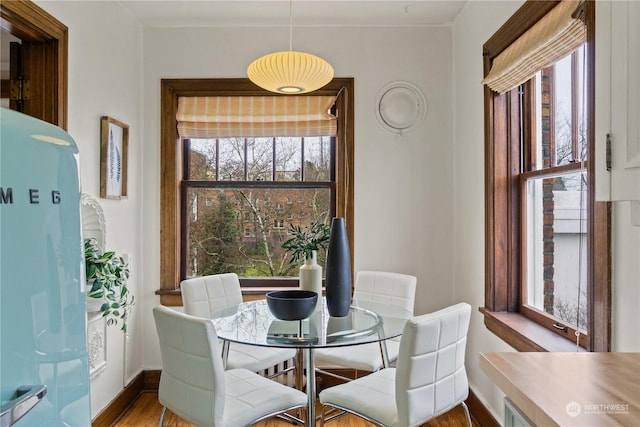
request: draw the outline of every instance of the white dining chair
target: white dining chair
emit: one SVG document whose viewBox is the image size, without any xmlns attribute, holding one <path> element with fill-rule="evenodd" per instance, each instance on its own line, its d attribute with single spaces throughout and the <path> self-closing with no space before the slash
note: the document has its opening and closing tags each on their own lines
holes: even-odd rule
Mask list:
<svg viewBox="0 0 640 427">
<path fill-rule="evenodd" d="M 468 396 L 468 381 L 465 368 L 465 352 L 471 309 L 470 304 L 460 303 L 435 312 L 415 317 L 406 322 L 402 335 L 396 367 L 383 369 L 358 379 L 325 389 L 319 393 L 319 399 L 322 405 L 322 419 L 324 425 L 326 409 L 333 407 L 356 415 L 379 426 L 398 427 L 418 426 L 460 405 L 464 408 L 468 427 L 472 426 L 468 409 L 465 402 Z"/>
<path fill-rule="evenodd" d="M 195 316 L 208 317 L 213 312 L 237 305 L 243 302 L 239 279 L 236 273 L 219 274 L 204 276 L 183 280 L 180 285 L 185 313 Z M 285 361 L 295 360 L 296 354 L 296 349 L 251 346 L 235 343 L 230 343 L 227 355 L 222 355 L 225 369 L 243 368 L 255 372 L 267 370 Z M 295 368 L 295 362 L 285 369 L 281 369 L 272 376 L 284 374 Z"/>
<path fill-rule="evenodd" d="M 345 380 L 350 380 L 350 378 L 337 374 L 334 370 L 350 369 L 373 372 L 385 367 L 385 363 L 392 363 L 397 357 L 399 348 L 400 338 L 378 343 L 371 343 L 354 346 L 325 348 L 316 350 L 315 357 L 316 371 Z M 354 289 L 353 299 L 358 301 L 375 303 L 381 307 L 395 306 L 413 315 L 417 279 L 415 276 L 391 272 L 371 271 L 361 271 L 357 273 Z M 385 362 L 384 354 L 386 346 L 387 359 Z"/>
<path fill-rule="evenodd" d="M 268 379 L 254 372 L 244 369 L 236 369 L 224 370 L 216 331 L 212 320 L 193 316 L 162 306 L 155 306 L 153 313 L 160 344 L 162 368 L 158 393 L 158 398 L 163 407 L 159 426 L 162 427 L 167 409 L 186 421 L 201 427 L 223 426 L 227 427 L 251 425 L 261 420 L 307 405 L 307 397 L 303 392 Z"/>
</svg>

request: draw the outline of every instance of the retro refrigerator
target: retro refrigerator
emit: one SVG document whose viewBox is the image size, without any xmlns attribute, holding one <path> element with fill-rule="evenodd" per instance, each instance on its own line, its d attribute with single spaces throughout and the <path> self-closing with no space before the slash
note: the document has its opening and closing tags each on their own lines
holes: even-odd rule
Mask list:
<svg viewBox="0 0 640 427">
<path fill-rule="evenodd" d="M 86 295 L 84 289 L 84 277 L 78 150 L 72 138 L 63 129 L 2 107 L 0 111 L 0 385 L 2 407 L 0 427 L 16 426 L 21 427 L 56 426 L 87 427 L 91 425 L 89 372 L 87 347 Z"/>
</svg>

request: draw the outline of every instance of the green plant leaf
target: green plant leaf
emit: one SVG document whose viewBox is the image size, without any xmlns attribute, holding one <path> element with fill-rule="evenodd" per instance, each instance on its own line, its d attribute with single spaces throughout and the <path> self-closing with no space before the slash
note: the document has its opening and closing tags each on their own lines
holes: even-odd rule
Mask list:
<svg viewBox="0 0 640 427">
<path fill-rule="evenodd" d="M 85 269 L 87 282 L 92 280 L 91 289 L 88 293 L 88 297 L 107 300 L 101 303 L 100 310 L 108 325 L 113 325 L 122 320 L 122 330 L 126 332 L 126 325 L 131 308 L 134 303 L 133 295 L 129 291 L 126 283 L 130 273 L 128 265 L 122 257 L 116 255 L 115 251 L 108 251 L 101 254 L 96 240 L 92 238 L 84 240 Z"/>
<path fill-rule="evenodd" d="M 282 248 L 288 251 L 291 257 L 290 260 L 291 263 L 299 262 L 301 260 L 311 258 L 313 250 L 318 251 L 327 247 L 330 236 L 330 227 L 326 224 L 322 222 L 313 222 L 310 227 L 303 228 L 292 224 L 289 227 L 289 234 L 293 236 L 282 244 Z"/>
</svg>

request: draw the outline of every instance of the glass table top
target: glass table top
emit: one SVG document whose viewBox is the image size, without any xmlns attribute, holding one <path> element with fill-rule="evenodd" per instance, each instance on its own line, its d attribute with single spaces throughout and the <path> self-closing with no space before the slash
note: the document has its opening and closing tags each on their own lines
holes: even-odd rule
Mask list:
<svg viewBox="0 0 640 427">
<path fill-rule="evenodd" d="M 228 341 L 263 346 L 294 348 L 318 348 L 353 345 L 379 341 L 401 335 L 406 320 L 411 317 L 411 313 L 398 307 L 389 307 L 383 304 L 367 301 L 353 301 L 348 315 L 344 317 L 330 317 L 326 307 L 326 301 L 322 297 L 316 310 L 309 318 L 299 321 L 284 321 L 276 319 L 271 313 L 265 300 L 250 301 L 211 314 L 219 338 Z"/>
</svg>

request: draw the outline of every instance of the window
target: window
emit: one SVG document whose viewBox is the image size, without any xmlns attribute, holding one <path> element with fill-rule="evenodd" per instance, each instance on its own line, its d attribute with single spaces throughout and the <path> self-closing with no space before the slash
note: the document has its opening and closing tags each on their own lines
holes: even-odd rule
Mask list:
<svg viewBox="0 0 640 427">
<path fill-rule="evenodd" d="M 304 220 L 322 219 L 329 222 L 332 216 L 346 217 L 350 239 L 353 234 L 353 101 L 346 98 L 353 96 L 353 79 L 335 78 L 331 83 L 310 95 L 337 97 L 335 104 L 338 120 L 336 137 L 296 137 L 273 135 L 269 137 L 199 137 L 180 138 L 176 124 L 179 97 L 273 96 L 259 89 L 246 79 L 163 79 L 161 86 L 162 119 L 161 183 L 161 287 L 158 292 L 164 305 L 179 304 L 179 282 L 186 277 L 235 270 L 241 277 L 241 286 L 292 286 L 291 279 L 286 279 L 284 252 L 280 249 L 281 242 L 287 239 L 286 230 L 292 221 L 300 225 L 300 210 L 306 210 Z M 265 250 L 270 253 L 272 262 L 277 255 L 281 266 L 264 268 L 270 263 L 264 256 Z M 199 200 L 211 200 L 211 206 L 196 206 Z M 210 257 L 224 248 L 224 257 Z M 301 200 L 301 205 L 292 204 L 293 200 Z M 298 276 L 295 270 L 290 276 Z"/>
<path fill-rule="evenodd" d="M 594 83 L 594 3 L 586 2 L 582 9 L 572 10 L 574 18 L 580 11 L 586 27 L 586 42 L 526 76 L 524 80 L 505 85 L 502 95 L 485 87 L 485 107 L 486 239 L 485 326 L 520 351 L 569 350 L 575 347 L 577 329 L 580 348 L 606 352 L 609 347 L 609 281 L 610 271 L 609 238 L 609 205 L 595 200 L 593 87 Z M 500 54 L 532 33 L 536 23 L 560 9 L 557 5 L 576 8 L 578 3 L 547 1 L 528 1 L 516 13 L 484 46 L 486 82 Z M 510 70 L 509 76 L 519 74 Z"/>
<path fill-rule="evenodd" d="M 552 327 L 575 335 L 577 328 L 582 336 L 582 344 L 586 347 L 587 327 L 586 322 L 587 302 L 586 293 L 588 232 L 586 225 L 589 219 L 587 210 L 589 181 L 585 170 L 588 153 L 583 90 L 585 57 L 583 46 L 553 65 L 536 73 L 531 83 L 533 109 L 524 104 L 524 96 L 520 97 L 520 110 L 529 111 L 536 118 L 530 121 L 535 124 L 529 138 L 521 137 L 521 145 L 530 164 L 524 165 L 521 174 L 524 216 L 521 239 L 526 243 L 523 249 L 526 275 L 520 312 L 533 319 L 542 314 L 554 320 Z"/>
<path fill-rule="evenodd" d="M 298 266 L 289 263 L 289 254 L 280 246 L 287 239 L 283 231 L 290 226 L 310 227 L 311 222 L 325 222 L 328 226 L 335 215 L 335 185 L 330 178 L 336 174 L 330 169 L 334 165 L 335 137 L 299 137 L 188 139 L 181 140 L 185 167 L 181 187 L 185 194 L 182 211 L 197 211 L 199 215 L 185 218 L 182 232 L 186 240 L 186 250 L 181 252 L 181 263 L 186 266 L 185 278 L 230 272 L 236 273 L 241 277 L 298 277 Z M 295 212 L 300 220 L 285 222 L 282 211 L 287 199 L 301 197 L 309 202 L 294 208 L 289 206 L 290 213 Z M 251 234 L 239 232 L 241 225 L 235 219 L 241 212 L 245 223 L 250 223 Z M 204 198 L 216 201 L 209 207 L 197 204 Z M 237 200 L 241 201 L 242 208 L 237 210 Z M 319 261 L 323 262 L 325 254 L 319 254 Z"/>
</svg>

